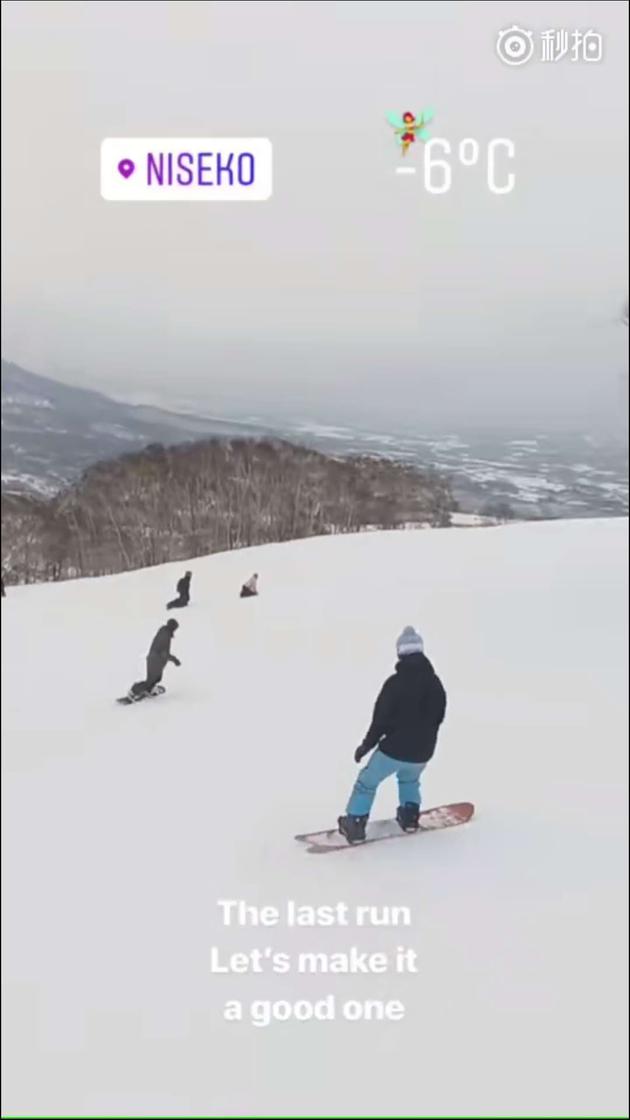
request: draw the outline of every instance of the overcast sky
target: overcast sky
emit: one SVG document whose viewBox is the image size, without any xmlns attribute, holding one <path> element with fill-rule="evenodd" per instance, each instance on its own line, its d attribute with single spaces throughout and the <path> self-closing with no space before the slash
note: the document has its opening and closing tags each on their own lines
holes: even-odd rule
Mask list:
<svg viewBox="0 0 630 1120">
<path fill-rule="evenodd" d="M 51 2 L 3 2 L 4 52 L 4 356 L 32 370 L 121 397 L 228 412 L 286 412 L 336 419 L 365 418 L 430 424 L 581 422 L 615 416 L 628 332 L 616 322 L 627 290 L 627 6 L 625 2 L 319 2 Z M 274 196 L 268 203 L 113 203 L 99 198 L 99 147 L 104 136 L 268 136 L 274 147 Z M 464 137 L 510 137 L 516 145 L 516 190 L 501 197 L 489 193 L 482 168 L 454 168 L 452 192 L 438 197 L 425 193 L 420 178 L 395 175 L 398 157 L 385 112 L 434 106 L 433 133 L 457 143 Z M 594 28 L 606 37 L 603 62 L 504 66 L 494 52 L 497 30 L 515 23 L 532 30 Z"/>
</svg>

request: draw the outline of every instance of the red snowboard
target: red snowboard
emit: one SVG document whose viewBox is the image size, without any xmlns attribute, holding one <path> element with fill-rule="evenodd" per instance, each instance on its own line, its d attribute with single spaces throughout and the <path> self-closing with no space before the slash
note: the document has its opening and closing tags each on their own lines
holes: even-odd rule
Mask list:
<svg viewBox="0 0 630 1120">
<path fill-rule="evenodd" d="M 362 847 L 367 844 L 389 839 L 411 837 L 423 832 L 449 827 L 465 823 L 471 819 L 474 813 L 473 803 L 462 802 L 438 807 L 422 811 L 420 815 L 420 823 L 417 832 L 404 832 L 394 819 L 379 820 L 368 823 L 365 842 L 350 845 L 337 829 L 296 835 L 296 839 L 308 845 L 307 851 L 316 854 L 322 854 L 327 852 Z"/>
</svg>

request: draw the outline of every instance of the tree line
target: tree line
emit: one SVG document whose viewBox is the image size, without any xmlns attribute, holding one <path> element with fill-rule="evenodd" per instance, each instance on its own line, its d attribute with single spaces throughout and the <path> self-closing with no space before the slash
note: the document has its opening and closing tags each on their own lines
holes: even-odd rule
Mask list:
<svg viewBox="0 0 630 1120">
<path fill-rule="evenodd" d="M 229 441 L 214 439 L 167 447 L 159 445 L 90 466 L 77 483 L 49 500 L 14 494 L 2 494 L 2 562 L 6 582 L 32 582 L 109 574 L 217 552 L 319 535 L 401 527 L 407 523 L 447 526 L 454 506 L 447 478 L 436 473 L 374 456 L 336 458 L 282 441 L 238 439 Z"/>
</svg>

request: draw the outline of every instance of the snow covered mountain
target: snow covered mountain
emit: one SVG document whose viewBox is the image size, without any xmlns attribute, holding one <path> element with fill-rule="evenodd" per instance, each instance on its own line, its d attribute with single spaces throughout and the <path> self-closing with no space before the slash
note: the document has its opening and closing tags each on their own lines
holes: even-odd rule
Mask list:
<svg viewBox="0 0 630 1120">
<path fill-rule="evenodd" d="M 115 401 L 103 394 L 63 384 L 55 380 L 37 375 L 2 360 L 2 487 L 14 491 L 33 491 L 49 495 L 74 478 L 86 467 L 102 459 L 108 459 L 159 442 L 168 444 L 215 435 L 261 435 L 263 428 L 236 421 L 181 415 L 146 406 L 134 406 Z"/>
<path fill-rule="evenodd" d="M 95 580 L 9 589 L 3 602 L 4 1114 L 85 1116 L 390 1115 L 627 1115 L 626 596 L 627 522 L 602 520 L 318 539 L 195 560 L 191 606 L 180 614 L 175 648 L 183 667 L 166 669 L 167 695 L 126 709 L 113 702 L 143 670 L 144 655 L 182 568 L 175 565 Z M 465 827 L 322 856 L 310 856 L 292 839 L 296 832 L 333 825 L 356 772 L 352 753 L 366 730 L 376 692 L 393 665 L 395 637 L 407 622 L 416 624 L 450 695 L 437 755 L 424 778 L 425 806 L 470 799 L 476 803 L 476 818 Z M 416 951 L 417 973 L 302 974 L 271 971 L 270 953 L 351 953 Z M 287 903 L 305 906 L 409 907 L 411 925 L 288 926 Z M 332 1001 L 336 1019 L 265 1023 L 266 1001 Z M 280 909 L 278 925 L 224 925 L 221 899 Z M 404 1003 L 403 1019 L 352 1022 L 342 1016 L 346 1000 Z M 239 584 L 255 570 L 260 573 L 260 598 L 239 600 Z M 376 816 L 393 812 L 396 792 L 390 782 L 379 793 Z M 225 1020 L 225 1001 L 242 1001 L 244 1021 Z M 220 972 L 236 951 L 250 971 Z M 262 971 L 251 971 L 257 948 Z"/>
</svg>

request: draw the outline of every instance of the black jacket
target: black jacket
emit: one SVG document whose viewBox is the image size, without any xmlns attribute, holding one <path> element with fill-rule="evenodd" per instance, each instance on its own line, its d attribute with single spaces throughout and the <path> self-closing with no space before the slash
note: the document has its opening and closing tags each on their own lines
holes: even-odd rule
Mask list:
<svg viewBox="0 0 630 1120">
<path fill-rule="evenodd" d="M 191 576 L 184 575 L 178 582 L 176 586 L 177 591 L 180 598 L 188 600 L 190 597 L 190 590 Z"/>
<path fill-rule="evenodd" d="M 148 659 L 154 664 L 161 664 L 165 666 L 169 660 L 175 663 L 178 661 L 171 654 L 170 649 L 173 633 L 171 629 L 165 624 L 158 631 L 154 638 L 148 653 Z"/>
<path fill-rule="evenodd" d="M 402 657 L 396 665 L 396 672 L 385 682 L 377 700 L 371 725 L 360 749 L 360 755 L 366 754 L 377 745 L 382 752 L 397 760 L 416 763 L 429 761 L 434 753 L 439 728 L 444 718 L 446 709 L 446 693 L 429 660 L 421 652 Z"/>
</svg>

